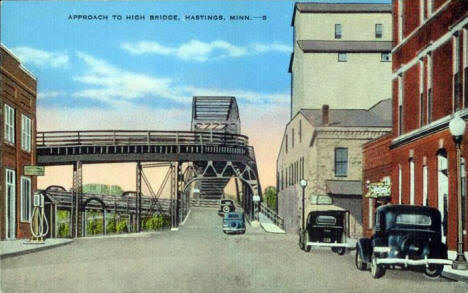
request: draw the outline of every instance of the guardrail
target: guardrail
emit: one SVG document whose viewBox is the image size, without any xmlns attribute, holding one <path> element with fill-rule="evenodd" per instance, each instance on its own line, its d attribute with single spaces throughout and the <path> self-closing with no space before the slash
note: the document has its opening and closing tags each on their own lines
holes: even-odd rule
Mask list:
<svg viewBox="0 0 468 293">
<path fill-rule="evenodd" d="M 278 214 L 273 210 L 268 207 L 262 202 L 261 204 L 260 202 L 260 212 L 264 214 L 267 217 L 276 225 L 282 229 L 284 230 L 284 219 L 278 216 Z"/>
<path fill-rule="evenodd" d="M 190 199 L 190 202 L 191 206 L 200 207 L 219 207 L 220 204 L 220 200 L 206 199 Z"/>
<path fill-rule="evenodd" d="M 248 146 L 248 137 L 243 135 L 235 134 L 212 132 L 171 131 L 131 130 L 88 130 L 86 131 L 55 131 L 37 132 L 36 139 L 36 146 L 41 147 L 54 146 L 73 145 L 77 146 L 82 145 L 167 145 L 215 145 L 238 146 Z"/>
</svg>

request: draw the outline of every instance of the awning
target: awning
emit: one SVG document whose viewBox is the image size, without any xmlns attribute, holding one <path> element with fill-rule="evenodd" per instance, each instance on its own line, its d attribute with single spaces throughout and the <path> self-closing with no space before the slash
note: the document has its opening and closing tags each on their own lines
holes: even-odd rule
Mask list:
<svg viewBox="0 0 468 293">
<path fill-rule="evenodd" d="M 327 193 L 331 194 L 332 195 L 362 195 L 362 185 L 361 181 L 356 181 L 334 180 L 327 180 L 326 183 Z"/>
</svg>

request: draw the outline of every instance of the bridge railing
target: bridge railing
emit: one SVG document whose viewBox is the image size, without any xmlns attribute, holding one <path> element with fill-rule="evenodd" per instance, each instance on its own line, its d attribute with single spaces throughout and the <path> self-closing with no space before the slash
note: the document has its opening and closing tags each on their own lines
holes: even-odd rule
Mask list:
<svg viewBox="0 0 468 293">
<path fill-rule="evenodd" d="M 267 217 L 276 225 L 279 227 L 284 230 L 284 219 L 283 219 L 273 210 L 268 207 L 262 202 L 261 204 L 260 202 L 260 212 L 264 214 Z"/>
<path fill-rule="evenodd" d="M 88 131 L 57 131 L 37 132 L 36 141 L 37 147 L 72 145 L 133 145 L 137 144 L 158 145 L 165 145 L 169 144 L 176 145 L 216 145 L 239 146 L 248 146 L 248 137 L 243 135 L 235 134 L 211 132 L 172 131 L 118 130 L 90 130 Z"/>
</svg>

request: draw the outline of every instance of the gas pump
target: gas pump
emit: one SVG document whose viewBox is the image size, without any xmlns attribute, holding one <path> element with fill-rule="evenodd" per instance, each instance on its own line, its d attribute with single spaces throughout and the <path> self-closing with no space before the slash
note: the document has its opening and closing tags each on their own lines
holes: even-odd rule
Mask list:
<svg viewBox="0 0 468 293">
<path fill-rule="evenodd" d="M 44 243 L 44 237 L 47 235 L 49 228 L 44 208 L 44 194 L 35 191 L 34 196 L 33 206 L 34 204 L 33 210 L 30 221 L 31 234 L 32 234 L 30 242 L 37 243 Z M 45 225 L 45 230 L 44 228 Z"/>
</svg>

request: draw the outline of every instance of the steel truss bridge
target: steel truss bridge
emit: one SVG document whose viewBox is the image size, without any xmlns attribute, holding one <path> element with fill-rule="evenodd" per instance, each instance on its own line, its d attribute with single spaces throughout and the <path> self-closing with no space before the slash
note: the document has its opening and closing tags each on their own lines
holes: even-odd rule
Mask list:
<svg viewBox="0 0 468 293">
<path fill-rule="evenodd" d="M 176 229 L 188 212 L 190 205 L 190 198 L 213 199 L 221 199 L 226 185 L 231 178 L 235 178 L 236 198 L 251 219 L 255 214 L 256 202 L 261 200 L 261 190 L 253 146 L 249 145 L 248 138 L 240 133 L 240 120 L 235 97 L 193 97 L 191 131 L 115 130 L 65 131 L 54 131 L 38 132 L 36 138 L 37 163 L 44 166 L 61 165 L 73 165 L 73 185 L 68 207 L 71 212 L 71 232 L 73 237 L 84 236 L 83 215 L 87 208 L 92 208 L 90 196 L 82 194 L 82 164 L 136 162 L 136 190 L 133 200 L 134 206 L 127 204 L 127 208 L 135 217 L 137 231 L 141 231 L 141 220 L 144 215 L 153 212 L 163 213 L 167 211 L 171 215 L 171 228 Z M 168 171 L 159 190 L 155 193 L 142 169 L 153 167 L 168 167 Z M 166 203 L 159 198 L 165 184 L 170 185 L 170 198 Z M 51 200 L 60 201 L 58 191 L 47 191 Z M 142 195 L 142 181 L 148 187 L 150 194 L 149 198 Z M 101 199 L 103 211 L 107 208 L 106 199 Z"/>
</svg>

